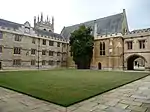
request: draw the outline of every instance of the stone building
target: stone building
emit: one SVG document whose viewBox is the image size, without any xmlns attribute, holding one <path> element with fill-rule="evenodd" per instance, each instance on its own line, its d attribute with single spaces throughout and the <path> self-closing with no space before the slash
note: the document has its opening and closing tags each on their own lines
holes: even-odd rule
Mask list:
<svg viewBox="0 0 150 112">
<path fill-rule="evenodd" d="M 134 68 L 134 63 L 138 61 L 140 67 L 141 66 L 145 68 L 143 69 L 149 70 L 150 68 L 150 29 L 146 29 L 131 31 L 132 32 L 129 31 L 127 19 L 125 10 L 123 10 L 123 13 L 121 13 L 114 15 L 94 20 L 78 24 L 72 26 L 64 27 L 61 33 L 61 34 L 64 38 L 69 39 L 71 33 L 79 28 L 79 26 L 83 25 L 83 24 L 88 27 L 91 27 L 93 31 L 92 34 L 94 37 L 94 43 L 93 56 L 91 64 L 91 68 L 96 69 L 113 69 L 118 70 L 116 69 L 123 70 L 133 70 Z M 67 65 L 71 67 L 75 66 L 75 65 L 69 52 L 68 53 L 68 58 Z"/>
<path fill-rule="evenodd" d="M 52 68 L 57 67 L 66 66 L 67 52 L 67 40 L 60 35 L 61 34 L 54 33 L 54 18 L 52 18 L 52 24 L 50 21 L 49 16 L 44 22 L 43 18 L 43 14 L 42 13 L 40 18 L 39 16 L 34 18 L 34 27 L 31 27 L 30 23 L 29 22 L 25 22 L 24 24 L 15 23 L 7 20 L 0 19 L 0 69 L 16 69 L 25 68 L 29 69 L 30 68 L 35 69 L 40 68 L 38 69 L 45 68 Z"/>
<path fill-rule="evenodd" d="M 141 69 L 150 70 L 150 28 L 144 29 L 139 30 L 129 31 L 127 19 L 125 9 L 123 12 L 118 14 L 98 19 L 78 24 L 72 26 L 64 27 L 60 34 L 54 33 L 54 17 L 50 20 L 48 16 L 44 22 L 43 15 L 42 13 L 40 17 L 34 17 L 34 27 L 31 27 L 30 22 L 25 22 L 24 24 L 20 24 L 5 20 L 0 19 L 0 69 L 16 69 L 25 68 L 29 69 L 29 68 L 33 69 L 50 68 L 63 67 L 61 66 L 68 67 L 75 67 L 75 65 L 70 54 L 68 44 L 71 32 L 72 32 L 78 29 L 80 25 L 84 25 L 92 28 L 92 34 L 94 37 L 94 43 L 93 56 L 91 64 L 91 69 L 122 70 L 126 70 Z"/>
</svg>

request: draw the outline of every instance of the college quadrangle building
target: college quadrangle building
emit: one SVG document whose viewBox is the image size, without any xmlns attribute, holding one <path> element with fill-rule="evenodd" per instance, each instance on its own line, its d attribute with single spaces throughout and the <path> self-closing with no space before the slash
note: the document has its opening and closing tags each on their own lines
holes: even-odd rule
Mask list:
<svg viewBox="0 0 150 112">
<path fill-rule="evenodd" d="M 131 70 L 139 68 L 146 70 L 150 70 L 150 28 L 131 31 L 129 31 L 127 19 L 125 9 L 123 12 L 118 14 L 98 19 L 78 24 L 72 26 L 64 27 L 61 32 L 61 34 L 54 33 L 54 18 L 52 18 L 52 23 L 47 16 L 46 21 L 43 21 L 43 16 L 41 13 L 41 17 L 34 18 L 34 27 L 31 27 L 30 22 L 25 22 L 24 24 L 20 24 L 1 19 L 0 20 L 0 69 L 9 69 L 32 68 L 30 69 L 44 68 L 67 67 L 76 67 L 70 55 L 69 48 L 69 38 L 71 33 L 79 28 L 80 25 L 84 25 L 92 28 L 92 33 L 94 37 L 94 43 L 93 56 L 91 64 L 91 69 L 122 70 Z"/>
</svg>

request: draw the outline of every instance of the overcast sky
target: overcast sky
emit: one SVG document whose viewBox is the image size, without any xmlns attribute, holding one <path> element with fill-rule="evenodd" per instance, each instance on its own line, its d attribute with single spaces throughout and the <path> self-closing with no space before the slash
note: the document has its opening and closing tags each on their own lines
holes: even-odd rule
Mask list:
<svg viewBox="0 0 150 112">
<path fill-rule="evenodd" d="M 96 19 L 115 14 L 123 12 L 123 9 L 126 9 L 127 19 L 128 19 L 128 23 L 130 30 L 142 28 L 146 28 L 150 27 L 150 0 L 0 0 L 0 5 L 1 3 L 0 10 L 0 18 L 23 24 L 25 21 L 29 21 L 33 27 L 33 17 L 36 16 L 42 12 L 43 12 L 45 20 L 47 15 L 52 16 L 54 16 L 55 20 L 55 32 L 59 34 L 64 26 L 68 26 L 87 21 Z"/>
</svg>

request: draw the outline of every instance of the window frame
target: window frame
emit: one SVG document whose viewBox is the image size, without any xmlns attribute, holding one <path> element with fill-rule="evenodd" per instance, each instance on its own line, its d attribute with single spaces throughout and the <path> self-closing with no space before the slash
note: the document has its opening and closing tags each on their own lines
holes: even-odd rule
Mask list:
<svg viewBox="0 0 150 112">
<path fill-rule="evenodd" d="M 46 50 L 42 50 L 42 55 L 46 55 L 47 50 L 46 52 Z"/>
<path fill-rule="evenodd" d="M 35 55 L 36 53 L 36 49 L 31 49 L 31 55 Z M 34 51 L 34 52 L 33 53 L 33 51 Z"/>
<path fill-rule="evenodd" d="M 14 53 L 12 54 L 21 54 L 21 47 L 14 47 Z"/>
<path fill-rule="evenodd" d="M 1 36 L 0 40 L 3 39 L 3 33 L 4 32 L 0 31 L 0 38 Z"/>
<path fill-rule="evenodd" d="M 58 47 L 62 46 L 60 44 L 62 43 L 58 42 L 57 43 L 57 47 Z"/>
<path fill-rule="evenodd" d="M 49 40 L 49 46 L 54 46 L 54 41 Z"/>
<path fill-rule="evenodd" d="M 54 51 L 49 51 L 49 56 L 54 56 Z"/>
<path fill-rule="evenodd" d="M 46 39 L 43 39 L 43 44 L 41 45 L 46 45 Z"/>
<path fill-rule="evenodd" d="M 3 46 L 0 45 L 0 53 L 4 52 L 3 51 Z"/>
<path fill-rule="evenodd" d="M 54 65 L 54 61 L 53 60 L 49 60 L 48 62 L 48 66 L 49 65 L 53 66 Z"/>
<path fill-rule="evenodd" d="M 31 60 L 31 66 L 35 66 L 36 64 L 36 60 Z"/>
<path fill-rule="evenodd" d="M 21 59 L 14 59 L 13 61 L 13 65 L 16 66 L 21 66 Z"/>
<path fill-rule="evenodd" d="M 46 60 L 42 60 L 42 65 L 46 65 Z M 44 63 L 43 64 L 43 62 L 44 62 Z"/>
<path fill-rule="evenodd" d="M 146 40 L 140 40 L 138 41 L 139 43 L 139 49 L 145 49 L 146 45 L 145 47 Z"/>
<path fill-rule="evenodd" d="M 100 55 L 102 56 L 106 55 L 106 47 L 105 42 L 100 42 Z"/>
<path fill-rule="evenodd" d="M 22 39 L 21 35 L 17 34 L 15 34 L 15 36 L 14 41 L 19 42 L 21 42 Z"/>
<path fill-rule="evenodd" d="M 127 50 L 132 50 L 133 48 L 133 41 L 126 41 L 127 45 Z"/>
</svg>

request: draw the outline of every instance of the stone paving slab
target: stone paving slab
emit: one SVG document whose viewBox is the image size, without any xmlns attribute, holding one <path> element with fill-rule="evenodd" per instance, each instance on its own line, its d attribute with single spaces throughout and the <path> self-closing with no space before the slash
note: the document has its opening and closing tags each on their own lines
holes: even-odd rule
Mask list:
<svg viewBox="0 0 150 112">
<path fill-rule="evenodd" d="M 142 79 L 131 83 L 123 86 L 119 88 L 115 89 L 101 95 L 99 95 L 95 97 L 85 101 L 78 103 L 81 105 L 76 107 L 73 105 L 68 108 L 68 112 L 82 112 L 83 110 L 83 106 L 84 108 L 90 104 L 95 102 L 96 104 L 97 102 L 97 106 L 93 107 L 88 107 L 85 109 L 89 109 L 85 112 L 150 112 L 150 76 L 148 76 Z M 100 106 L 98 107 L 100 108 L 95 108 L 99 106 L 98 105 L 102 105 L 104 106 Z M 74 108 L 74 110 L 71 110 L 71 108 Z"/>
<path fill-rule="evenodd" d="M 94 97 L 89 99 L 73 105 L 67 108 L 37 99 L 30 97 L 29 96 L 6 89 L 0 87 L 0 112 L 150 112 L 150 76 L 147 76 L 147 77 L 129 84 L 123 86 L 105 93 Z"/>
<path fill-rule="evenodd" d="M 66 112 L 66 108 L 50 103 L 30 97 L 26 95 L 21 94 L 10 90 L 6 89 L 0 87 L 0 112 Z"/>
</svg>

